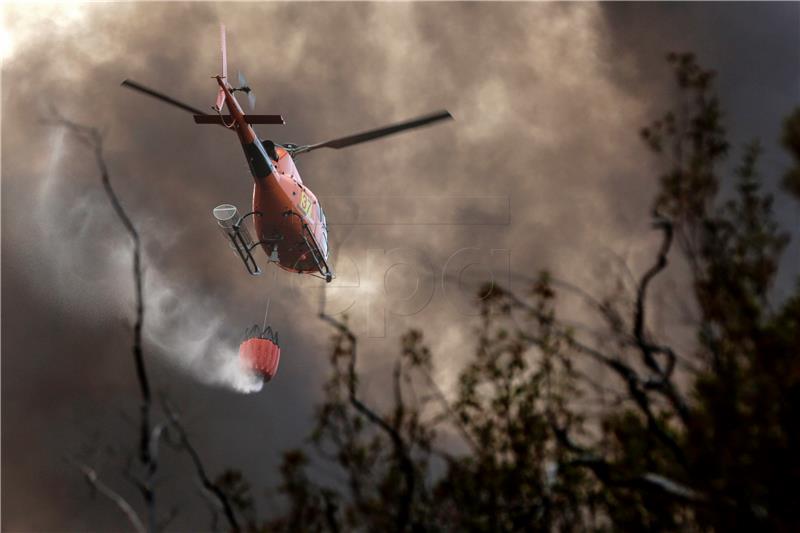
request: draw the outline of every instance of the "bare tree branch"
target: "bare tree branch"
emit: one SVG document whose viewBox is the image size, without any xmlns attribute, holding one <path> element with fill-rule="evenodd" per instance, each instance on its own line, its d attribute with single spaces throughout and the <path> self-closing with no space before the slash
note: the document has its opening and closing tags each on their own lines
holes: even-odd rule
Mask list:
<svg viewBox="0 0 800 533">
<path fill-rule="evenodd" d="M 190 455 L 197 474 L 203 486 L 208 492 L 214 496 L 222 508 L 232 531 L 237 532 L 241 530 L 232 505 L 226 493 L 209 478 L 204 465 L 197 451 L 191 443 L 178 415 L 166 400 L 162 398 L 162 406 L 169 420 L 170 427 L 175 429 L 178 435 L 180 446 Z"/>
<path fill-rule="evenodd" d="M 686 464 L 685 454 L 678 444 L 661 426 L 653 410 L 650 398 L 647 393 L 647 389 L 636 371 L 618 357 L 609 356 L 594 348 L 578 341 L 569 332 L 553 327 L 551 333 L 565 341 L 570 346 L 580 353 L 588 355 L 616 373 L 627 385 L 629 395 L 647 420 L 649 429 L 669 448 L 682 465 Z M 504 292 L 511 303 L 531 313 L 539 319 L 545 321 L 550 321 L 551 317 L 542 314 L 540 310 L 534 307 L 511 292 Z M 524 332 L 520 332 L 523 339 L 535 345 L 540 346 L 542 341 L 536 337 Z"/>
<path fill-rule="evenodd" d="M 456 414 L 450 402 L 446 397 L 442 390 L 427 370 L 417 369 L 419 373 L 423 375 L 438 402 L 441 404 L 444 414 L 456 428 L 464 441 L 473 452 L 477 452 L 479 448 L 478 444 L 459 418 Z"/>
<path fill-rule="evenodd" d="M 151 394 L 142 345 L 142 332 L 144 316 L 143 283 L 141 260 L 140 236 L 113 188 L 104 155 L 102 134 L 95 128 L 76 123 L 61 116 L 57 111 L 53 110 L 50 122 L 66 128 L 79 140 L 92 150 L 105 192 L 117 216 L 133 242 L 133 274 L 135 290 L 135 315 L 132 350 L 141 397 L 139 432 L 139 459 L 146 472 L 144 481 L 138 484 L 148 511 L 148 531 L 155 533 L 157 529 L 155 489 L 152 482 L 158 467 L 157 456 L 153 455 L 158 445 L 158 438 L 153 439 L 153 432 L 150 425 L 151 407 Z"/>
<path fill-rule="evenodd" d="M 621 317 L 616 311 L 581 288 L 567 281 L 551 278 L 551 284 L 575 294 L 603 315 L 611 328 L 625 344 L 630 344 L 641 352 L 644 365 L 656 375 L 653 379 L 642 380 L 630 366 L 623 363 L 621 359 L 605 356 L 572 338 L 567 339 L 581 351 L 589 354 L 611 368 L 628 383 L 631 395 L 636 388 L 634 399 L 642 393 L 653 390 L 664 396 L 670 403 L 685 425 L 689 421 L 689 408 L 671 379 L 677 362 L 678 356 L 671 347 L 654 343 L 648 337 L 646 330 L 646 310 L 648 290 L 653 279 L 667 267 L 668 262 L 667 257 L 672 245 L 674 233 L 672 222 L 655 213 L 655 226 L 663 231 L 663 239 L 658 251 L 655 263 L 648 269 L 636 285 L 636 294 L 632 323 L 632 332 L 630 336 L 623 328 L 627 329 Z M 540 320 L 547 318 L 510 291 L 505 293 L 512 302 L 528 311 Z M 657 354 L 666 357 L 666 364 L 662 367 L 656 359 Z M 524 278 L 533 282 L 528 276 Z"/>
<path fill-rule="evenodd" d="M 635 309 L 633 321 L 633 333 L 645 363 L 647 367 L 657 374 L 658 378 L 648 383 L 646 387 L 660 390 L 670 402 L 685 424 L 689 422 L 689 408 L 671 380 L 677 357 L 670 347 L 653 344 L 647 337 L 646 330 L 646 301 L 649 284 L 657 275 L 665 269 L 668 263 L 667 257 L 673 241 L 673 225 L 669 220 L 658 217 L 655 223 L 657 227 L 663 231 L 663 240 L 658 253 L 656 261 L 643 276 L 638 285 Z M 658 353 L 667 357 L 666 367 L 661 367 L 655 357 Z"/>
<path fill-rule="evenodd" d="M 567 429 L 559 426 L 550 414 L 548 420 L 558 442 L 566 449 L 578 455 L 577 458 L 564 463 L 571 466 L 582 466 L 588 468 L 601 480 L 609 485 L 628 486 L 640 486 L 658 490 L 678 499 L 695 503 L 708 501 L 707 496 L 681 483 L 660 474 L 649 472 L 636 476 L 623 476 L 618 473 L 615 465 L 600 457 L 589 452 L 577 444 L 569 437 Z"/>
<path fill-rule="evenodd" d="M 111 501 L 122 511 L 137 533 L 146 533 L 146 528 L 138 515 L 131 505 L 118 493 L 112 489 L 102 481 L 95 470 L 87 465 L 68 457 L 67 460 L 78 468 L 82 473 L 87 482 L 100 493 Z"/>
<path fill-rule="evenodd" d="M 173 506 L 170 510 L 169 514 L 158 523 L 158 531 L 160 532 L 165 531 L 178 515 L 179 511 L 178 507 Z"/>
<path fill-rule="evenodd" d="M 348 377 L 347 382 L 350 404 L 369 421 L 384 431 L 391 441 L 401 470 L 405 481 L 405 490 L 403 496 L 398 503 L 398 513 L 396 519 L 397 531 L 405 531 L 411 519 L 411 506 L 415 489 L 416 478 L 414 465 L 407 445 L 397 428 L 387 422 L 358 398 L 357 393 L 357 375 L 355 371 L 357 340 L 351 329 L 345 324 L 324 313 L 320 313 L 320 318 L 333 326 L 350 344 L 350 355 L 348 363 Z"/>
</svg>

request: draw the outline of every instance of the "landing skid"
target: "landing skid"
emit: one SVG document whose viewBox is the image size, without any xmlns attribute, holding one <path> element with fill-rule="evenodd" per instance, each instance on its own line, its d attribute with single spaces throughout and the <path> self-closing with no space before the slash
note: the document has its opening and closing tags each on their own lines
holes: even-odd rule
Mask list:
<svg viewBox="0 0 800 533">
<path fill-rule="evenodd" d="M 297 216 L 301 223 L 303 228 L 303 237 L 305 244 L 309 250 L 319 272 L 319 277 L 329 283 L 335 278 L 335 274 L 325 259 L 313 234 L 308 226 L 302 216 L 292 210 L 288 210 L 282 214 L 285 216 Z"/>
</svg>

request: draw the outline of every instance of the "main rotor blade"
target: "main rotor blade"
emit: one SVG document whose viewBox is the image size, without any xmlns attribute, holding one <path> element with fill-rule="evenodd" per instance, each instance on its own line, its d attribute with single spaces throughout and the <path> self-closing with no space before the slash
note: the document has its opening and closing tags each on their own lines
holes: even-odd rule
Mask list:
<svg viewBox="0 0 800 533">
<path fill-rule="evenodd" d="M 339 149 L 366 142 L 403 131 L 420 127 L 436 122 L 454 118 L 447 110 L 444 110 L 407 121 L 387 126 L 324 142 L 311 145 L 301 146 L 292 150 L 292 154 L 297 154 L 311 151 L 323 147 L 328 148 Z"/>
<path fill-rule="evenodd" d="M 131 80 L 126 79 L 120 85 L 140 92 L 177 107 L 183 110 L 196 115 L 206 115 L 207 113 L 179 101 L 155 90 L 151 89 Z"/>
</svg>

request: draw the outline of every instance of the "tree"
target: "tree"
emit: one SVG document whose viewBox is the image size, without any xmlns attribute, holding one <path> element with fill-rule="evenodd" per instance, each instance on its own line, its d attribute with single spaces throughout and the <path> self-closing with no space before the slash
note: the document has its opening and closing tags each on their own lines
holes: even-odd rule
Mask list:
<svg viewBox="0 0 800 533">
<path fill-rule="evenodd" d="M 132 242 L 132 272 L 134 284 L 134 319 L 132 327 L 132 355 L 140 394 L 137 442 L 123 463 L 122 470 L 126 478 L 136 487 L 142 498 L 146 519 L 142 520 L 135 507 L 104 481 L 96 469 L 75 457 L 67 457 L 81 472 L 93 490 L 110 500 L 124 515 L 135 531 L 153 533 L 164 530 L 174 518 L 178 511 L 174 507 L 164 518 L 160 520 L 157 504 L 157 479 L 160 463 L 160 450 L 163 442 L 188 454 L 212 509 L 212 529 L 216 531 L 217 514 L 221 512 L 226 520 L 230 531 L 241 531 L 233 506 L 236 500 L 228 496 L 229 492 L 221 488 L 227 479 L 224 475 L 216 483 L 209 478 L 202 461 L 180 420 L 180 416 L 162 393 L 161 401 L 162 421 L 153 424 L 154 413 L 153 396 L 142 341 L 145 305 L 140 235 L 115 191 L 111 181 L 111 174 L 105 159 L 103 145 L 103 135 L 95 128 L 74 122 L 63 117 L 54 108 L 51 112 L 51 123 L 66 130 L 92 152 L 105 193 L 119 221 L 125 229 Z"/>
<path fill-rule="evenodd" d="M 769 295 L 788 239 L 772 216 L 772 197 L 761 190 L 758 143 L 747 145 L 735 172 L 736 194 L 723 202 L 718 191 L 730 150 L 713 86 L 714 73 L 700 67 L 691 54 L 667 56 L 676 76 L 677 107 L 640 132 L 649 150 L 662 156 L 665 167 L 653 207 L 653 224 L 661 240 L 652 264 L 627 290 L 624 284 L 601 298 L 546 271 L 528 281 L 524 293 L 488 283 L 475 295 L 480 314 L 476 325 L 473 356 L 459 373 L 456 391 L 447 396 L 432 377 L 436 358 L 425 344 L 422 330 L 404 334 L 390 375 L 392 406 L 382 409 L 363 395 L 357 370 L 358 340 L 345 319 L 321 313 L 320 318 L 333 329 L 330 371 L 309 447 L 285 451 L 279 489 L 288 503 L 285 513 L 259 521 L 250 483 L 235 469 L 210 478 L 175 410 L 164 398 L 157 413 L 153 405 L 141 343 L 143 300 L 137 230 L 113 191 L 102 151 L 102 137 L 96 130 L 58 119 L 93 150 L 107 195 L 134 242 L 133 270 L 137 293 L 132 352 L 141 393 L 139 428 L 129 474 L 144 499 L 146 520 L 85 462 L 74 461 L 91 485 L 123 511 L 136 531 L 159 529 L 154 480 L 162 441 L 188 453 L 203 488 L 232 531 L 379 531 L 680 530 L 800 530 L 794 486 L 800 477 L 800 319 L 800 281 L 793 294 L 781 300 Z M 688 354 L 653 332 L 651 286 L 678 253 L 686 263 L 691 289 L 675 296 L 696 311 L 696 342 Z M 785 122 L 783 142 L 795 160 L 783 179 L 784 189 L 800 198 L 800 109 Z M 601 330 L 570 322 L 559 314 L 559 298 L 568 293 L 578 297 L 602 324 Z M 311 473 L 321 461 L 334 466 L 339 476 L 329 480 Z M 588 364 L 607 369 L 613 380 L 597 382 Z M 589 412 L 579 401 L 583 398 L 600 408 Z"/>
<path fill-rule="evenodd" d="M 757 142 L 746 147 L 736 172 L 736 195 L 723 203 L 717 191 L 730 150 L 713 86 L 714 73 L 699 66 L 691 54 L 669 54 L 679 95 L 677 107 L 640 132 L 649 149 L 662 156 L 666 167 L 653 208 L 653 222 L 662 240 L 652 266 L 636 281 L 634 291 L 598 298 L 545 272 L 531 281 L 525 295 L 492 284 L 482 288 L 476 302 L 481 311 L 474 356 L 460 373 L 455 397 L 447 398 L 430 376 L 435 361 L 419 331 L 409 331 L 403 338 L 392 376 L 394 406 L 384 413 L 361 396 L 356 368 L 358 340 L 345 321 L 321 315 L 334 329 L 331 371 L 309 450 L 290 450 L 284 455 L 282 491 L 289 503 L 289 512 L 260 526 L 265 530 L 288 531 L 360 530 L 443 531 L 763 529 L 797 530 L 800 526 L 793 487 L 800 478 L 800 439 L 800 288 L 782 302 L 768 297 L 788 238 L 772 217 L 772 197 L 761 190 Z M 691 353 L 678 353 L 669 343 L 653 334 L 649 325 L 650 285 L 678 252 L 687 262 L 692 290 L 678 297 L 697 310 L 697 340 Z M 602 332 L 589 332 L 558 317 L 558 296 L 565 291 L 577 294 L 605 325 Z M 784 143 L 800 163 L 800 109 L 786 121 Z M 337 465 L 343 481 L 328 484 L 308 474 L 317 460 Z M 583 369 L 587 360 L 608 369 L 616 380 L 598 384 Z M 604 405 L 601 415 L 590 415 L 575 404 L 579 396 L 590 396 Z M 787 191 L 797 194 L 797 166 L 783 179 Z M 442 444 L 443 433 L 457 436 L 458 442 Z"/>
</svg>

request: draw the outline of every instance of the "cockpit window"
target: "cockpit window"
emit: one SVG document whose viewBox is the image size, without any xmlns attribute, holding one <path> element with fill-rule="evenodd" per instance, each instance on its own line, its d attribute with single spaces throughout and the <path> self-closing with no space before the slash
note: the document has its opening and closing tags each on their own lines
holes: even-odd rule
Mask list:
<svg viewBox="0 0 800 533">
<path fill-rule="evenodd" d="M 322 226 L 322 237 L 323 242 L 321 244 L 323 255 L 327 261 L 328 255 L 328 235 L 326 219 L 323 211 L 318 201 L 317 207 L 318 205 L 319 217 L 319 221 Z"/>
</svg>

